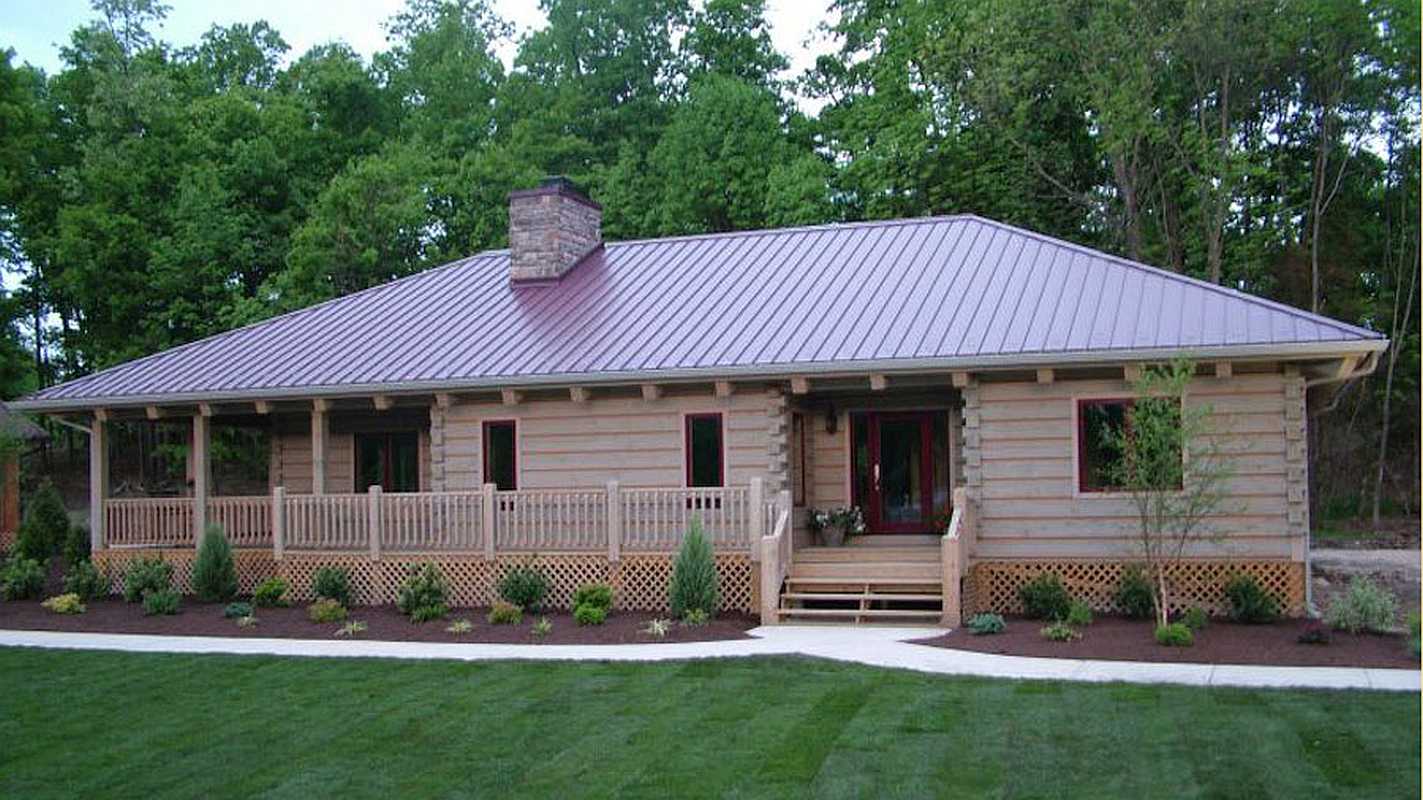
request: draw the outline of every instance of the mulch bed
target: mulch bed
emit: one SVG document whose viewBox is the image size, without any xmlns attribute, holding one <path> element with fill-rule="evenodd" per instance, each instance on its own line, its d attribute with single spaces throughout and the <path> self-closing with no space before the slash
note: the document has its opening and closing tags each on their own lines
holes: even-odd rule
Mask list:
<svg viewBox="0 0 1423 800">
<path fill-rule="evenodd" d="M 942 648 L 1021 656 L 1157 662 L 1254 665 L 1364 667 L 1419 669 L 1419 660 L 1410 655 L 1404 637 L 1396 635 L 1351 634 L 1336 631 L 1328 645 L 1299 644 L 1296 639 L 1304 622 L 1297 620 L 1283 620 L 1267 625 L 1242 625 L 1214 619 L 1206 629 L 1197 632 L 1193 647 L 1165 647 L 1154 642 L 1152 622 L 1099 615 L 1091 625 L 1079 628 L 1083 638 L 1069 642 L 1053 642 L 1040 636 L 1043 621 L 1006 617 L 1007 627 L 1001 634 L 976 636 L 961 627 L 945 635 L 916 641 L 920 644 Z"/>
<path fill-rule="evenodd" d="M 365 622 L 369 628 L 354 638 L 370 640 L 469 643 L 591 644 L 666 643 L 748 638 L 746 631 L 760 624 L 749 616 L 723 615 L 702 626 L 672 625 L 665 639 L 641 632 L 645 624 L 658 615 L 636 612 L 612 612 L 602 626 L 578 626 L 570 613 L 551 611 L 543 615 L 526 615 L 518 625 L 490 625 L 486 620 L 487 608 L 454 608 L 446 620 L 413 624 L 393 606 L 354 606 L 348 619 Z M 145 616 L 140 605 L 114 600 L 89 601 L 84 615 L 59 615 L 42 608 L 39 601 L 0 602 L 0 629 L 48 630 L 76 632 L 268 638 L 332 639 L 342 623 L 316 623 L 309 621 L 305 607 L 255 609 L 258 625 L 240 629 L 235 620 L 222 617 L 225 604 L 203 604 L 185 598 L 179 614 L 171 616 Z M 552 624 L 552 631 L 541 639 L 530 632 L 537 617 L 546 616 Z M 446 632 L 446 626 L 456 619 L 468 619 L 474 626 L 470 632 L 459 634 Z"/>
</svg>

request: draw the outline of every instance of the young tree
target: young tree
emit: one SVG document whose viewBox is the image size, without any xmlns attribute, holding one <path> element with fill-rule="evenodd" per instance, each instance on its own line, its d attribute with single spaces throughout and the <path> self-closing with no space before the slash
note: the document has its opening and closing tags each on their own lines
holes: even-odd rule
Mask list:
<svg viewBox="0 0 1423 800">
<path fill-rule="evenodd" d="M 1105 427 L 1103 447 L 1120 455 L 1105 466 L 1110 483 L 1128 494 L 1140 520 L 1136 545 L 1154 586 L 1158 625 L 1167 625 L 1171 594 L 1170 575 L 1189 552 L 1202 543 L 1216 541 L 1220 535 L 1209 525 L 1209 518 L 1223 507 L 1226 485 L 1233 475 L 1233 466 L 1223 455 L 1223 431 L 1215 429 L 1212 406 L 1188 402 L 1188 392 L 1195 370 L 1192 361 L 1180 359 L 1167 366 L 1147 368 L 1133 386 L 1135 399 L 1127 410 L 1123 425 Z"/>
</svg>

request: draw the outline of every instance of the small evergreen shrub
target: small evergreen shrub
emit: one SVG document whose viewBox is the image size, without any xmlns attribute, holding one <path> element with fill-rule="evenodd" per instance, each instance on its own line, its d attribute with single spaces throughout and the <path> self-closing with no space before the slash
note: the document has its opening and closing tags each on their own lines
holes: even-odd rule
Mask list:
<svg viewBox="0 0 1423 800">
<path fill-rule="evenodd" d="M 499 625 L 517 624 L 521 622 L 523 612 L 519 606 L 505 601 L 496 601 L 487 616 L 487 620 L 490 624 Z"/>
<path fill-rule="evenodd" d="M 365 632 L 368 630 L 368 624 L 363 621 L 352 620 L 347 622 L 334 633 L 339 637 L 353 637 Z"/>
<path fill-rule="evenodd" d="M 705 625 L 709 623 L 710 619 L 708 614 L 700 609 L 691 609 L 686 612 L 681 619 L 683 624 L 689 626 L 696 627 Z"/>
<path fill-rule="evenodd" d="M 1390 590 L 1365 576 L 1357 576 L 1352 579 L 1346 592 L 1334 598 L 1325 614 L 1325 620 L 1330 627 L 1345 630 L 1351 633 L 1370 632 L 1382 632 L 1392 629 L 1396 625 L 1397 605 L 1396 598 Z"/>
<path fill-rule="evenodd" d="M 1205 629 L 1208 624 L 1208 615 L 1200 606 L 1191 606 L 1182 613 L 1179 621 L 1193 631 L 1199 631 Z"/>
<path fill-rule="evenodd" d="M 994 613 L 979 613 L 970 618 L 965 627 L 974 635 L 995 635 L 1006 629 L 1006 623 L 1001 615 Z"/>
<path fill-rule="evenodd" d="M 1423 615 L 1416 611 L 1409 613 L 1406 623 L 1408 648 L 1413 656 L 1418 657 L 1423 654 Z"/>
<path fill-rule="evenodd" d="M 1081 638 L 1081 634 L 1064 622 L 1058 621 L 1040 629 L 1041 636 L 1052 641 L 1065 642 Z"/>
<path fill-rule="evenodd" d="M 502 577 L 498 586 L 498 593 L 501 599 L 535 614 L 541 607 L 549 587 L 547 579 L 542 572 L 532 566 L 516 566 Z"/>
<path fill-rule="evenodd" d="M 450 623 L 446 628 L 446 632 L 454 634 L 462 634 L 471 632 L 474 627 L 473 623 L 467 619 L 459 619 Z"/>
<path fill-rule="evenodd" d="M 611 609 L 613 597 L 612 589 L 608 584 L 587 584 L 579 587 L 576 591 L 573 598 L 573 604 L 575 608 L 587 605 L 597 607 L 607 611 Z"/>
<path fill-rule="evenodd" d="M 709 619 L 717 610 L 720 598 L 718 578 L 712 545 L 703 532 L 700 518 L 694 515 L 677 555 L 669 585 L 669 607 L 674 616 L 685 619 L 690 612 L 697 611 Z"/>
<path fill-rule="evenodd" d="M 89 560 L 73 563 L 64 577 L 64 589 L 66 593 L 73 593 L 86 600 L 102 598 L 107 596 L 109 592 L 109 586 L 108 582 L 93 565 Z"/>
<path fill-rule="evenodd" d="M 553 627 L 551 621 L 546 617 L 542 617 L 532 626 L 531 633 L 538 638 L 543 638 L 550 634 Z"/>
<path fill-rule="evenodd" d="M 343 607 L 349 606 L 351 602 L 350 573 L 344 568 L 327 566 L 319 569 L 313 577 L 313 591 L 317 598 L 322 598 L 334 600 Z"/>
<path fill-rule="evenodd" d="M 1124 614 L 1133 619 L 1147 619 L 1155 614 L 1155 597 L 1151 582 L 1143 566 L 1134 564 L 1126 567 L 1115 593 L 1115 601 Z"/>
<path fill-rule="evenodd" d="M 173 567 L 159 558 L 140 558 L 129 563 L 125 572 L 123 586 L 123 597 L 129 603 L 141 601 L 146 593 L 156 591 L 165 591 L 171 589 L 172 581 Z"/>
<path fill-rule="evenodd" d="M 66 593 L 49 598 L 41 604 L 45 609 L 58 614 L 82 614 L 86 612 L 86 607 L 77 593 Z"/>
<path fill-rule="evenodd" d="M 1065 619 L 1070 609 L 1071 600 L 1057 573 L 1041 573 L 1020 587 L 1018 593 L 1027 618 L 1054 621 Z"/>
<path fill-rule="evenodd" d="M 17 534 L 14 553 L 20 557 L 42 562 L 59 553 L 69 534 L 71 523 L 60 493 L 52 484 L 46 483 L 30 499 Z"/>
<path fill-rule="evenodd" d="M 603 625 L 607 616 L 607 611 L 602 607 L 591 605 L 583 605 L 576 608 L 574 614 L 574 618 L 577 624 L 581 626 L 588 625 Z"/>
<path fill-rule="evenodd" d="M 0 576 L 0 595 L 6 600 L 20 600 L 37 598 L 44 590 L 47 575 L 40 561 L 18 555 L 9 559 Z"/>
<path fill-rule="evenodd" d="M 225 618 L 234 619 L 245 617 L 249 617 L 253 615 L 253 608 L 252 604 L 245 602 L 234 602 L 227 605 L 224 609 L 223 614 Z"/>
<path fill-rule="evenodd" d="M 667 619 L 656 618 L 647 622 L 641 630 L 642 633 L 657 638 L 665 638 L 668 634 L 672 625 L 672 621 Z"/>
<path fill-rule="evenodd" d="M 284 607 L 288 605 L 286 595 L 289 587 L 287 582 L 279 577 L 272 577 L 265 580 L 256 587 L 253 593 L 253 604 L 258 607 Z"/>
<path fill-rule="evenodd" d="M 1305 621 L 1301 626 L 1300 631 L 1297 637 L 1297 642 L 1302 644 L 1328 645 L 1331 640 L 1331 632 L 1329 626 L 1320 620 L 1311 619 Z"/>
<path fill-rule="evenodd" d="M 433 563 L 426 563 L 413 568 L 399 588 L 397 596 L 397 606 L 400 611 L 408 616 L 415 622 L 422 622 L 444 617 L 448 613 L 447 602 L 448 587 L 438 567 Z"/>
<path fill-rule="evenodd" d="M 250 615 L 237 618 L 236 623 L 239 628 L 246 628 L 258 626 L 258 618 Z"/>
<path fill-rule="evenodd" d="M 238 578 L 230 544 L 221 527 L 217 525 L 208 525 L 201 540 L 192 574 L 192 584 L 195 595 L 204 602 L 223 602 L 237 595 Z"/>
<path fill-rule="evenodd" d="M 314 622 L 321 623 L 340 622 L 347 618 L 347 609 L 333 598 L 321 598 L 309 605 L 307 610 L 309 619 Z"/>
<path fill-rule="evenodd" d="M 1278 603 L 1260 585 L 1254 577 L 1247 575 L 1240 575 L 1231 579 L 1226 586 L 1226 595 L 1230 605 L 1229 616 L 1235 622 L 1249 624 L 1262 624 L 1274 621 L 1279 613 Z"/>
<path fill-rule="evenodd" d="M 1195 640 L 1191 629 L 1182 623 L 1171 623 L 1156 628 L 1154 634 L 1156 641 L 1162 646 L 1184 647 L 1191 646 Z"/>
<path fill-rule="evenodd" d="M 62 552 L 66 566 L 71 567 L 80 563 L 89 561 L 91 556 L 90 549 L 90 537 L 88 529 L 83 526 L 70 524 L 66 534 Z"/>
<path fill-rule="evenodd" d="M 1090 625 L 1093 621 L 1093 613 L 1090 607 L 1085 602 L 1079 601 L 1072 601 L 1065 618 L 1067 624 L 1073 626 L 1085 626 Z"/>
<path fill-rule="evenodd" d="M 169 588 L 150 591 L 144 593 L 142 602 L 145 615 L 151 616 L 158 615 L 173 615 L 178 613 L 180 602 L 180 595 L 176 590 Z"/>
</svg>

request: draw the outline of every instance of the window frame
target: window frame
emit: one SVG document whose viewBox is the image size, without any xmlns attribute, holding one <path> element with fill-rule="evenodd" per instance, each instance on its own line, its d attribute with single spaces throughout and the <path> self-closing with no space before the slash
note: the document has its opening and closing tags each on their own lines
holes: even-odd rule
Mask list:
<svg viewBox="0 0 1423 800">
<path fill-rule="evenodd" d="M 520 471 L 521 466 L 519 421 L 515 418 L 496 418 L 482 420 L 480 445 L 481 455 L 481 483 L 496 483 L 491 477 L 490 458 L 491 452 L 489 430 L 496 426 L 509 426 L 512 433 L 512 447 L 510 456 L 513 485 L 508 488 L 496 487 L 496 491 L 517 491 L 522 483 Z"/>
<path fill-rule="evenodd" d="M 352 488 L 355 493 L 368 493 L 370 486 L 379 485 L 384 493 L 417 493 L 421 491 L 421 481 L 423 477 L 420 436 L 419 431 L 399 430 L 397 431 L 373 431 L 352 433 Z M 411 437 L 414 443 L 415 463 L 415 484 L 413 489 L 399 490 L 391 488 L 391 481 L 394 473 L 393 466 L 394 440 L 398 437 Z M 381 481 L 361 487 L 361 457 L 363 441 L 380 441 L 381 451 Z"/>
<path fill-rule="evenodd" d="M 791 482 L 793 507 L 805 507 L 807 500 L 807 486 L 810 479 L 806 469 L 807 463 L 806 445 L 807 441 L 806 427 L 807 423 L 807 415 L 802 412 L 793 412 L 791 416 L 792 423 L 791 428 L 792 444 L 795 449 L 799 481 L 795 480 L 794 474 Z"/>
<path fill-rule="evenodd" d="M 686 412 L 682 414 L 683 428 L 683 488 L 693 488 L 704 489 L 723 488 L 727 487 L 726 439 L 725 414 L 720 411 L 708 411 L 704 412 Z M 715 419 L 717 423 L 718 439 L 718 484 L 710 486 L 697 486 L 692 483 L 693 469 L 693 456 L 692 426 L 695 420 Z"/>
</svg>

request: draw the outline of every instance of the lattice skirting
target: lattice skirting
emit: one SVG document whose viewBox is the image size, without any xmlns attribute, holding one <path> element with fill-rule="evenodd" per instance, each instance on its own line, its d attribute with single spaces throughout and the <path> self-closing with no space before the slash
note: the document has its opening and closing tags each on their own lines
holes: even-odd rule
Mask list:
<svg viewBox="0 0 1423 800">
<path fill-rule="evenodd" d="M 292 600 L 306 603 L 313 599 L 312 582 L 317 571 L 324 566 L 339 566 L 350 572 L 354 604 L 363 605 L 394 603 L 399 585 L 412 568 L 427 562 L 437 563 L 450 586 L 453 606 L 485 606 L 496 598 L 498 581 L 516 565 L 537 567 L 550 580 L 548 606 L 567 610 L 579 585 L 604 582 L 613 587 L 615 608 L 644 611 L 665 611 L 674 554 L 624 554 L 619 562 L 610 562 L 604 555 L 583 553 L 502 554 L 488 562 L 480 555 L 385 556 L 378 561 L 359 553 L 287 553 L 280 562 L 268 550 L 234 550 L 241 593 L 250 593 L 258 583 L 276 574 L 290 582 Z M 160 557 L 174 565 L 174 582 L 181 592 L 190 593 L 193 549 L 106 550 L 96 554 L 94 562 L 109 579 L 113 592 L 121 591 L 123 573 L 130 559 Z M 723 611 L 749 613 L 755 608 L 756 567 L 745 554 L 717 554 Z"/>
<path fill-rule="evenodd" d="M 1022 613 L 1018 588 L 1041 573 L 1057 573 L 1070 594 L 1102 612 L 1119 612 L 1114 596 L 1124 570 L 1131 561 L 1064 560 L 1025 560 L 982 561 L 973 564 L 965 581 L 965 609 L 970 612 Z M 1240 573 L 1254 576 L 1263 588 L 1275 597 L 1287 614 L 1297 616 L 1304 612 L 1304 563 L 1283 561 L 1192 560 L 1181 563 L 1168 577 L 1172 592 L 1171 612 L 1176 612 L 1192 605 L 1199 605 L 1209 613 L 1222 615 L 1227 610 L 1224 589 L 1229 580 Z"/>
</svg>

